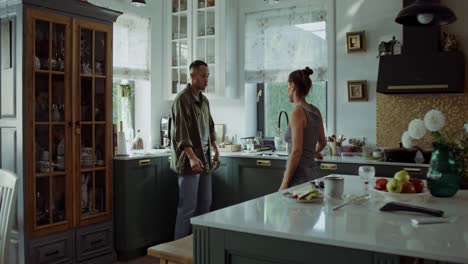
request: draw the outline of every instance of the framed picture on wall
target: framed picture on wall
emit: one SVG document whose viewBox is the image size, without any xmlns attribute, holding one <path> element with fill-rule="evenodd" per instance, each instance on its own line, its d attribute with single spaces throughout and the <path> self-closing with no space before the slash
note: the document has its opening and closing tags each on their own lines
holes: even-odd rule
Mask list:
<svg viewBox="0 0 468 264">
<path fill-rule="evenodd" d="M 347 46 L 347 51 L 348 53 L 361 52 L 365 52 L 365 31 L 358 31 L 356 32 L 349 32 L 346 34 Z"/>
<path fill-rule="evenodd" d="M 366 101 L 368 100 L 367 91 L 367 81 L 365 80 L 358 80 L 354 81 L 348 81 L 347 84 L 348 96 L 348 100 L 349 102 L 360 101 Z"/>
</svg>

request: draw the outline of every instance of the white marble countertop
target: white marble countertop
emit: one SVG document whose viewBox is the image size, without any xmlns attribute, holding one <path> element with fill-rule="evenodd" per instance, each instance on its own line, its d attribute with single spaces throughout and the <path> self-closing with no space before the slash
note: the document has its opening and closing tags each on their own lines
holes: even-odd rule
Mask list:
<svg viewBox="0 0 468 264">
<path fill-rule="evenodd" d="M 336 211 L 330 210 L 341 201 L 326 200 L 306 204 L 284 199 L 279 192 L 216 211 L 191 219 L 191 224 L 266 236 L 357 249 L 436 260 L 460 263 L 468 263 L 468 191 L 459 191 L 453 198 L 438 198 L 432 197 L 426 202 L 419 205 L 446 211 L 445 216 L 455 220 L 451 223 L 414 226 L 409 221 L 413 218 L 428 217 L 403 212 L 393 213 L 379 211 L 380 207 L 384 204 L 383 200 L 373 197 L 369 200 L 359 203 L 352 203 Z M 359 177 L 353 176 L 345 176 L 345 194 L 356 194 L 362 192 Z"/>
<path fill-rule="evenodd" d="M 166 157 L 170 155 L 170 150 L 166 149 L 152 149 L 150 150 L 143 150 L 135 152 L 134 154 L 132 151 L 129 155 L 125 156 L 120 156 L 114 157 L 114 160 L 132 160 L 149 158 L 162 157 Z"/>
<path fill-rule="evenodd" d="M 321 160 L 316 160 L 319 162 L 344 163 L 378 165 L 400 166 L 417 167 L 429 167 L 429 164 L 405 163 L 390 162 L 371 160 L 364 158 L 345 158 L 337 156 L 326 156 Z M 255 152 L 251 153 L 247 152 L 220 152 L 220 156 L 223 157 L 244 158 L 259 159 L 282 160 L 287 161 L 287 154 L 284 152 L 280 152 L 279 154 L 275 152 L 270 152 Z M 113 158 L 116 160 L 129 160 L 149 158 L 156 157 L 165 157 L 170 155 L 169 150 L 163 149 L 153 149 L 146 151 L 140 151 L 137 153 L 133 153 L 128 156 L 120 156 Z"/>
</svg>

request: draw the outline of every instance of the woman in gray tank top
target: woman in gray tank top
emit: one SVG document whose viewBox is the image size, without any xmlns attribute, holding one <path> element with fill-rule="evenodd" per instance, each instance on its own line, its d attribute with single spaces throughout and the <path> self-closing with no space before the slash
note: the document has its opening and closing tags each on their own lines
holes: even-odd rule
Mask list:
<svg viewBox="0 0 468 264">
<path fill-rule="evenodd" d="M 306 69 L 293 71 L 289 76 L 288 81 L 288 94 L 289 100 L 295 104 L 291 114 L 291 121 L 285 135 L 285 139 L 289 148 L 289 157 L 280 190 L 288 188 L 317 178 L 315 158 L 321 158 L 319 152 L 326 146 L 325 136 L 321 114 L 318 108 L 306 102 L 305 98 L 309 92 L 312 84 L 309 76 L 314 72 L 308 67 L 304 68 Z"/>
</svg>

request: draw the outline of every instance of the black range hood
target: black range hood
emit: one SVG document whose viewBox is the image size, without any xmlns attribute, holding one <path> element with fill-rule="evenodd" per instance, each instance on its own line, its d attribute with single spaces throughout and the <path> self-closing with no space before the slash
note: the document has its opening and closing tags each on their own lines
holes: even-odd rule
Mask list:
<svg viewBox="0 0 468 264">
<path fill-rule="evenodd" d="M 406 94 L 429 93 L 463 93 L 465 84 L 465 63 L 463 54 L 459 51 L 445 52 L 440 51 L 440 41 L 441 31 L 440 26 L 421 27 L 407 26 L 403 26 L 403 49 L 401 55 L 380 56 L 378 79 L 377 84 L 377 92 L 387 94 Z M 403 0 L 405 7 L 414 2 L 414 0 Z"/>
</svg>

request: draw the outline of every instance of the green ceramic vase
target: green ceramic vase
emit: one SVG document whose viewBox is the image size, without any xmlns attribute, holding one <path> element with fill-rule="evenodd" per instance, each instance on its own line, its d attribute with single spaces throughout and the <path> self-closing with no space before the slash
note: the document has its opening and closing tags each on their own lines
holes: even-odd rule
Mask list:
<svg viewBox="0 0 468 264">
<path fill-rule="evenodd" d="M 458 174 L 454 155 L 453 150 L 448 145 L 435 143 L 433 145 L 434 147 L 430 163 L 430 167 L 427 176 L 427 182 L 428 188 L 433 196 L 440 197 L 451 197 L 456 194 L 460 187 L 460 178 Z"/>
</svg>

